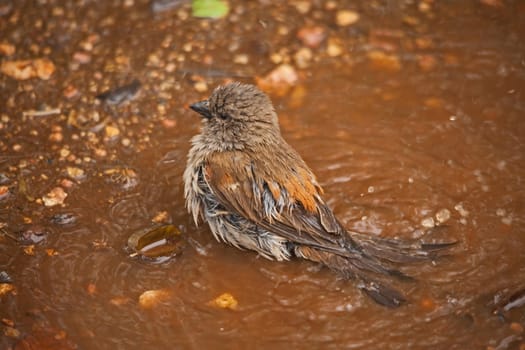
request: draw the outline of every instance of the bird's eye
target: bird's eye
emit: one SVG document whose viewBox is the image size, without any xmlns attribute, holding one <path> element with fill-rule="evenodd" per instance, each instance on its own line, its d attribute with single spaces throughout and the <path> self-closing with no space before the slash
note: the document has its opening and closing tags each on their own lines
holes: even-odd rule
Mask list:
<svg viewBox="0 0 525 350">
<path fill-rule="evenodd" d="M 219 116 L 218 117 L 223 120 L 225 120 L 229 119 L 229 115 L 225 114 L 226 113 L 221 113 L 217 115 Z"/>
</svg>

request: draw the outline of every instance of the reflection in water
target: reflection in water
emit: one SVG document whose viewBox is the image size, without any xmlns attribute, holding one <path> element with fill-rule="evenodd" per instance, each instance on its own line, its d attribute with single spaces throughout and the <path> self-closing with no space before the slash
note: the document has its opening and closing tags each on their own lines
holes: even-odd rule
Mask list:
<svg viewBox="0 0 525 350">
<path fill-rule="evenodd" d="M 0 347 L 71 348 L 133 349 L 138 348 L 377 348 L 510 349 L 523 347 L 524 306 L 520 304 L 525 279 L 523 181 L 525 172 L 524 151 L 523 46 L 525 9 L 520 2 L 476 1 L 441 3 L 427 1 L 360 3 L 347 4 L 361 16 L 356 24 L 340 28 L 333 18 L 343 3 L 326 1 L 286 4 L 231 1 L 232 12 L 226 20 L 194 20 L 188 5 L 152 15 L 148 1 L 122 2 L 76 2 L 36 8 L 9 1 L 0 6 L 5 43 L 15 45 L 15 54 L 4 53 L 10 46 L 0 45 L 3 61 L 49 55 L 57 67 L 52 79 L 19 81 L 1 74 L 0 83 L 9 94 L 0 109 L 0 233 L 0 269 L 10 277 L 1 283 L 0 306 L 4 335 Z M 214 73 L 261 77 L 282 59 L 297 65 L 293 55 L 305 45 L 295 35 L 300 28 L 320 25 L 326 35 L 319 47 L 309 47 L 313 57 L 300 72 L 301 91 L 274 98 L 283 134 L 315 172 L 325 190 L 327 201 L 346 228 L 386 237 L 459 240 L 454 252 L 436 263 L 411 266 L 406 270 L 418 280 L 402 286 L 412 303 L 397 310 L 382 309 L 359 293 L 351 282 L 339 280 L 332 273 L 307 262 L 277 263 L 215 242 L 206 226 L 195 228 L 184 207 L 181 180 L 190 138 L 198 131 L 198 121 L 183 105 L 209 95 L 194 89 L 223 83 Z M 130 258 L 125 244 L 132 233 L 156 223 L 175 225 L 184 241 L 182 252 L 161 264 Z M 140 94 L 119 106 L 99 105 L 95 95 L 133 80 L 136 76 L 142 83 Z M 150 309 L 140 308 L 139 296 L 149 290 L 169 290 L 169 296 Z M 213 308 L 208 303 L 227 291 L 239 302 L 237 310 Z M 58 186 L 68 194 L 62 206 L 45 206 L 40 199 Z M 40 108 L 44 110 L 60 107 L 61 115 L 23 116 L 23 112 Z M 15 241 L 36 231 L 45 233 L 42 240 Z M 82 168 L 84 176 L 74 178 L 66 167 Z M 434 228 L 443 209 L 451 218 Z M 21 27 L 34 34 L 21 41 Z"/>
</svg>

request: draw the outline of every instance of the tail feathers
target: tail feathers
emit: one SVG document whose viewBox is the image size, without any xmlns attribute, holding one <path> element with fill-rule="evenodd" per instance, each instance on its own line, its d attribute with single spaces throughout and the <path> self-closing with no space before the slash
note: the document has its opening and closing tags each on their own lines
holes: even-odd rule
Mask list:
<svg viewBox="0 0 525 350">
<path fill-rule="evenodd" d="M 364 293 L 370 297 L 377 303 L 386 307 L 395 308 L 400 306 L 407 301 L 405 297 L 401 292 L 394 288 L 376 281 L 372 281 L 362 276 L 358 277 L 361 281 L 359 282 L 358 286 Z"/>
<path fill-rule="evenodd" d="M 362 255 L 359 257 L 349 258 L 315 248 L 304 246 L 295 246 L 295 254 L 300 257 L 313 261 L 321 263 L 334 270 L 345 278 L 354 278 L 358 280 L 358 287 L 362 290 L 377 303 L 384 306 L 393 308 L 402 305 L 406 300 L 402 292 L 381 282 L 378 281 L 379 276 L 384 275 L 393 276 L 402 280 L 412 280 L 412 278 L 399 271 L 386 268 L 373 258 Z"/>
<path fill-rule="evenodd" d="M 398 307 L 407 301 L 402 292 L 382 282 L 389 277 L 399 281 L 415 281 L 412 277 L 405 274 L 398 269 L 400 264 L 429 260 L 439 257 L 441 253 L 456 243 L 421 244 L 419 243 L 411 244 L 405 241 L 388 240 L 352 233 L 350 234 L 352 245 L 341 251 L 331 249 L 327 250 L 321 247 L 295 246 L 295 254 L 306 259 L 322 263 L 347 278 L 357 278 L 359 288 L 379 304 L 389 307 Z"/>
<path fill-rule="evenodd" d="M 361 249 L 366 254 L 379 260 L 396 264 L 401 263 L 408 263 L 432 260 L 440 257 L 446 254 L 447 249 L 457 244 L 457 242 L 435 243 L 422 243 L 418 241 L 413 242 L 409 241 L 390 239 L 375 237 L 353 232 L 349 232 L 348 234 L 352 241 L 357 245 L 357 249 Z"/>
</svg>

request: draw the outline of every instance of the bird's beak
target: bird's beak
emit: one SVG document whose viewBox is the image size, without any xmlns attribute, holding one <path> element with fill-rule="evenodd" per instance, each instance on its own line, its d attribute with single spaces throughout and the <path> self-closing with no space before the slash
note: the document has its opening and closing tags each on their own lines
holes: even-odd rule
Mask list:
<svg viewBox="0 0 525 350">
<path fill-rule="evenodd" d="M 189 106 L 192 110 L 198 113 L 203 117 L 209 119 L 212 117 L 209 107 L 209 103 L 208 100 L 204 100 L 195 103 Z"/>
</svg>

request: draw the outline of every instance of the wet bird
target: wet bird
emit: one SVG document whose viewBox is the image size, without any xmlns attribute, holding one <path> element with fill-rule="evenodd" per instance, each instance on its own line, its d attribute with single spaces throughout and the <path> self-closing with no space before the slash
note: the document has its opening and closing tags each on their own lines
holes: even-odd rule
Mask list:
<svg viewBox="0 0 525 350">
<path fill-rule="evenodd" d="M 283 138 L 280 132 L 277 115 L 268 96 L 253 85 L 234 82 L 216 88 L 208 99 L 193 104 L 189 107 L 202 116 L 201 133 L 193 137 L 186 168 L 183 176 L 186 205 L 196 224 L 202 219 L 207 222 L 215 238 L 238 248 L 252 250 L 269 259 L 283 261 L 296 257 L 324 264 L 344 277 L 356 279 L 358 287 L 380 304 L 390 307 L 397 307 L 406 301 L 404 295 L 389 283 L 391 279 L 409 280 L 408 276 L 398 270 L 400 264 L 432 258 L 433 252 L 441 246 L 378 238 L 346 230 L 340 223 L 322 198 L 323 191 L 313 173 L 300 156 Z"/>
</svg>

